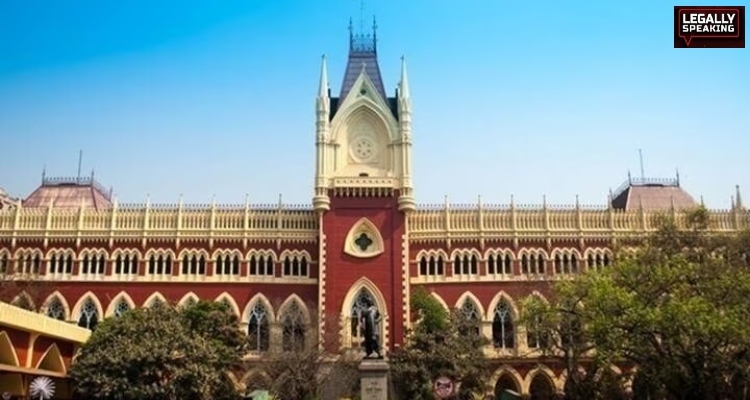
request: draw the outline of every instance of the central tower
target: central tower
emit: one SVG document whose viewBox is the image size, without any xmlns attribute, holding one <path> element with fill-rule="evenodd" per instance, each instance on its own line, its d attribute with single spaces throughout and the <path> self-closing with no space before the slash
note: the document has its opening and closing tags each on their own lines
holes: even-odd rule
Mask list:
<svg viewBox="0 0 750 400">
<path fill-rule="evenodd" d="M 411 105 L 405 61 L 402 57 L 400 81 L 393 97 L 387 97 L 378 61 L 377 48 L 377 26 L 373 23 L 372 32 L 355 34 L 350 23 L 349 50 L 346 70 L 338 97 L 332 97 L 328 81 L 325 55 L 322 61 L 318 94 L 316 101 L 316 155 L 314 207 L 320 218 L 320 248 L 319 309 L 326 320 L 337 315 L 337 324 L 322 324 L 321 329 L 328 344 L 333 336 L 331 330 L 338 331 L 338 345 L 344 347 L 357 347 L 361 340 L 356 324 L 358 311 L 370 305 L 376 306 L 383 317 L 381 325 L 381 340 L 386 350 L 401 342 L 408 313 L 408 265 L 407 214 L 415 208 L 412 190 L 411 165 Z"/>
</svg>

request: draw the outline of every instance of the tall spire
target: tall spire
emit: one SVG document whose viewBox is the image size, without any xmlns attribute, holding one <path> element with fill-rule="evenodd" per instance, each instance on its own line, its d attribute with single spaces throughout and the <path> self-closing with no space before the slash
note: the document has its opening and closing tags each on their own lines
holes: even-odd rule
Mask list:
<svg viewBox="0 0 750 400">
<path fill-rule="evenodd" d="M 409 98 L 410 96 L 408 80 L 407 74 L 406 59 L 404 55 L 401 58 L 402 63 L 401 64 L 401 77 L 399 85 L 399 96 L 402 98 Z"/>
<path fill-rule="evenodd" d="M 328 91 L 329 87 L 327 73 L 326 60 L 326 56 L 324 53 L 322 56 L 321 67 L 318 98 L 328 98 Z"/>
</svg>

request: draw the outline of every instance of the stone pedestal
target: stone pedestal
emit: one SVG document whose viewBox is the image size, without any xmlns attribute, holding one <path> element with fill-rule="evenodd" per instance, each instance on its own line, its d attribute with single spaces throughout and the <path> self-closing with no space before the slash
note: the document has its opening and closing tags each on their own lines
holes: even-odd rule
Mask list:
<svg viewBox="0 0 750 400">
<path fill-rule="evenodd" d="M 389 396 L 389 387 L 388 382 L 389 366 L 388 361 L 380 359 L 363 359 L 359 366 L 361 391 L 361 400 L 388 400 Z"/>
</svg>

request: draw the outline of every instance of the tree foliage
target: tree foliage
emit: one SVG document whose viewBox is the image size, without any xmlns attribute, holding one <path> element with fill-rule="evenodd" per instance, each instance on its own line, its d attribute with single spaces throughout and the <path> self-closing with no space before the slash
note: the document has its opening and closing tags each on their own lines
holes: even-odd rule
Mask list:
<svg viewBox="0 0 750 400">
<path fill-rule="evenodd" d="M 746 305 L 750 292 L 750 233 L 720 234 L 708 231 L 708 214 L 702 207 L 685 216 L 687 228 L 679 229 L 674 220 L 665 217 L 657 230 L 632 252 L 619 252 L 614 265 L 600 272 L 591 272 L 555 285 L 553 301 L 547 305 L 530 300 L 524 303 L 524 322 L 528 329 L 538 328 L 550 338 L 545 347 L 546 351 L 570 363 L 565 367 L 572 371 L 583 365 L 584 372 L 565 389 L 568 398 L 606 398 L 599 372 L 613 364 L 634 368 L 638 372 L 633 386 L 636 398 L 669 398 L 691 400 L 745 399 L 750 371 L 750 308 Z M 567 321 L 574 321 L 575 329 L 571 329 Z"/>
<path fill-rule="evenodd" d="M 434 398 L 432 384 L 437 377 L 445 376 L 460 384 L 459 399 L 468 399 L 486 392 L 490 368 L 483 349 L 490 342 L 481 333 L 481 327 L 477 321 L 471 321 L 457 311 L 447 313 L 439 302 L 423 290 L 419 290 L 413 293 L 411 300 L 411 308 L 419 315 L 420 319 L 409 333 L 404 347 L 393 352 L 391 356 L 392 375 L 396 389 L 403 398 L 417 400 Z"/>
<path fill-rule="evenodd" d="M 165 305 L 129 311 L 120 317 L 106 319 L 99 324 L 89 340 L 83 347 L 70 372 L 79 398 L 103 400 L 138 400 L 142 399 L 165 400 L 183 400 L 235 399 L 239 396 L 230 386 L 226 373 L 230 367 L 237 365 L 243 352 L 241 334 L 237 328 L 237 319 L 221 304 L 199 302 L 180 309 Z"/>
</svg>

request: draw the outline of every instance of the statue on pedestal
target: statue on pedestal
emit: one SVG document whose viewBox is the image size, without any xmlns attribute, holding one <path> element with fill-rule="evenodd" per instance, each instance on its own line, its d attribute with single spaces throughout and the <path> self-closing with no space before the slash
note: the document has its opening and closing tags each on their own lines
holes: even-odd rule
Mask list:
<svg viewBox="0 0 750 400">
<path fill-rule="evenodd" d="M 380 350 L 379 330 L 379 325 L 381 321 L 381 315 L 375 306 L 371 305 L 362 311 L 360 323 L 364 340 L 365 354 L 366 352 L 365 358 L 374 358 L 370 356 L 374 353 L 377 359 L 382 359 L 383 357 Z"/>
</svg>

